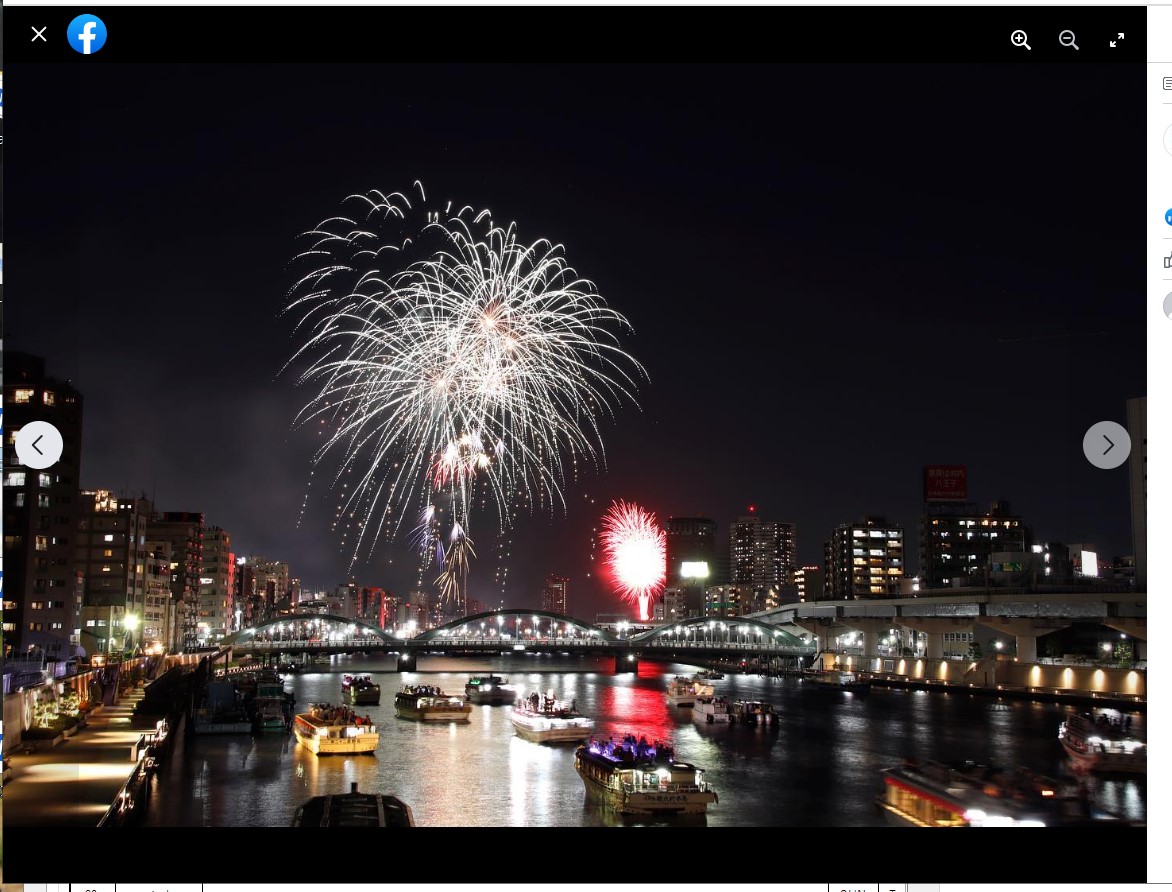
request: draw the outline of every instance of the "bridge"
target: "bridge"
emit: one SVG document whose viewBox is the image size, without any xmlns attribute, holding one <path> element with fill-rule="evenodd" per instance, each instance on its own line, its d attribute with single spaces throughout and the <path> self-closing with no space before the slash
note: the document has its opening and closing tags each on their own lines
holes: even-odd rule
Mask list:
<svg viewBox="0 0 1172 892">
<path fill-rule="evenodd" d="M 225 637 L 220 644 L 239 653 L 263 657 L 364 652 L 395 653 L 399 671 L 415 671 L 419 654 L 482 655 L 523 652 L 584 654 L 614 657 L 614 672 L 636 672 L 641 657 L 672 661 L 700 663 L 717 660 L 751 660 L 757 665 L 794 666 L 800 658 L 814 656 L 816 646 L 772 624 L 748 617 L 726 619 L 690 618 L 629 635 L 624 630 L 615 633 L 559 613 L 513 608 L 467 616 L 410 637 L 397 636 L 365 622 L 335 615 L 301 612 L 275 618 Z"/>
</svg>

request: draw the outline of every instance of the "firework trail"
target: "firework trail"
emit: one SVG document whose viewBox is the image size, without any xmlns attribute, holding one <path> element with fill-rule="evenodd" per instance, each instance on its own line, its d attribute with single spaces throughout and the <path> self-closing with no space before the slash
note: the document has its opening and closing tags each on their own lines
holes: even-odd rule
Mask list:
<svg viewBox="0 0 1172 892">
<path fill-rule="evenodd" d="M 634 504 L 620 500 L 614 502 L 603 518 L 601 538 L 605 560 L 620 597 L 637 606 L 640 621 L 650 620 L 650 601 L 660 592 L 666 580 L 666 533 L 658 524 L 655 515 Z"/>
<path fill-rule="evenodd" d="M 467 578 L 468 558 L 475 555 L 467 541 L 472 505 L 492 504 L 500 531 L 508 529 L 518 492 L 533 509 L 565 508 L 563 484 L 581 457 L 599 468 L 605 463 L 600 426 L 620 402 L 631 400 L 645 370 L 620 346 L 619 336 L 631 329 L 625 317 L 607 306 L 593 285 L 566 263 L 563 247 L 547 240 L 521 241 L 515 224 L 496 226 L 487 211 L 430 209 L 419 184 L 417 203 L 401 193 L 351 196 L 345 204 L 359 212 L 330 217 L 304 235 L 309 245 L 295 259 L 312 267 L 291 288 L 287 308 L 303 341 L 288 365 L 304 365 L 297 382 L 315 389 L 295 423 L 318 427 L 324 436 L 313 466 L 334 463 L 330 486 L 338 493 L 342 538 L 353 564 L 364 550 L 368 558 L 382 535 L 396 535 L 408 515 L 419 519 L 410 538 L 414 547 L 439 556 L 436 505 L 445 504 L 445 522 L 456 533 L 446 547 L 445 572 Z M 447 579 L 440 588 L 460 595 Z"/>
</svg>

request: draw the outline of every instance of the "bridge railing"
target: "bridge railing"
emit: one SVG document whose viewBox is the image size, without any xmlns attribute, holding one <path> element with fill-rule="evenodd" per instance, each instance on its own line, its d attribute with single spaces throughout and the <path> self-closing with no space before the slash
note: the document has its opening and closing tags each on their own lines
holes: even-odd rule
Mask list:
<svg viewBox="0 0 1172 892">
<path fill-rule="evenodd" d="M 613 646 L 618 643 L 596 638 L 530 637 L 519 638 L 515 637 L 475 636 L 460 637 L 454 636 L 441 636 L 428 639 L 418 644 L 442 646 L 486 646 L 507 649 L 520 645 L 538 645 L 571 648 L 593 648 Z"/>
<path fill-rule="evenodd" d="M 567 650 L 625 650 L 632 647 L 638 650 L 660 649 L 667 650 L 708 650 L 719 649 L 727 651 L 796 655 L 811 653 L 814 647 L 717 639 L 683 639 L 665 636 L 633 642 L 628 639 L 610 641 L 595 637 L 517 637 L 455 636 L 448 635 L 421 639 L 395 639 L 390 641 L 372 637 L 319 640 L 288 639 L 271 641 L 260 639 L 242 642 L 234 646 L 241 651 L 326 650 L 374 648 L 408 646 L 412 649 L 442 648 L 487 648 L 507 650 L 532 646 L 551 647 Z"/>
<path fill-rule="evenodd" d="M 356 647 L 392 646 L 410 639 L 398 639 L 390 641 L 375 637 L 362 637 L 331 640 L 297 639 L 270 640 L 264 639 L 250 639 L 237 643 L 231 646 L 240 650 L 265 649 L 273 650 L 290 649 L 308 650 L 317 649 L 333 649 L 343 647 Z"/>
</svg>

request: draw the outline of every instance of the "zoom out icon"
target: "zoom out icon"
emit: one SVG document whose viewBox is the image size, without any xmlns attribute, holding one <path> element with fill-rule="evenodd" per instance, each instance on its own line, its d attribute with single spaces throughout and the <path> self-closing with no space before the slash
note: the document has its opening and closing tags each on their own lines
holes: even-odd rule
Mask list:
<svg viewBox="0 0 1172 892">
<path fill-rule="evenodd" d="M 71 48 L 82 55 L 90 55 L 99 51 L 106 44 L 107 30 L 102 20 L 95 16 L 84 14 L 73 19 L 67 27 L 67 40 Z"/>
</svg>

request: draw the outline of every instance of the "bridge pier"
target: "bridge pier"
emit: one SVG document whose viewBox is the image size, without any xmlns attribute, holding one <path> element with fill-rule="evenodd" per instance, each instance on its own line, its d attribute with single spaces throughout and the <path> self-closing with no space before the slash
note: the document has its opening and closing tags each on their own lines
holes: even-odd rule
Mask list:
<svg viewBox="0 0 1172 892">
<path fill-rule="evenodd" d="M 615 655 L 615 661 L 614 674 L 620 674 L 628 672 L 638 673 L 638 658 L 636 654 L 632 653 L 619 653 Z"/>
<path fill-rule="evenodd" d="M 944 657 L 944 632 L 930 631 L 926 633 L 926 658 L 933 660 L 942 660 Z"/>
<path fill-rule="evenodd" d="M 1037 663 L 1037 636 L 1033 635 L 1015 635 L 1015 641 L 1016 653 L 1018 660 L 1022 662 Z"/>
<path fill-rule="evenodd" d="M 412 652 L 404 651 L 399 653 L 397 660 L 397 670 L 400 672 L 412 672 L 416 671 L 417 665 L 416 655 Z"/>
</svg>

